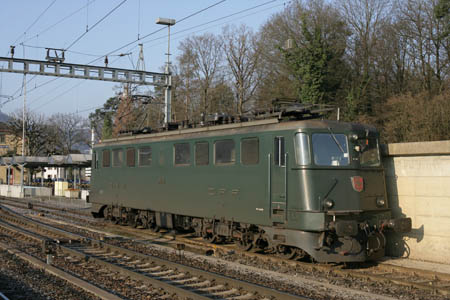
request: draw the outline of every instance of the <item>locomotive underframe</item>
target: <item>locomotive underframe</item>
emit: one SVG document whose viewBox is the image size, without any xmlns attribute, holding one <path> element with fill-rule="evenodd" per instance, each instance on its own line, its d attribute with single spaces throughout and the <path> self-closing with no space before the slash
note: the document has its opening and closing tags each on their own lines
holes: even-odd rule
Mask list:
<svg viewBox="0 0 450 300">
<path fill-rule="evenodd" d="M 351 220 L 348 215 L 343 219 L 333 218 L 333 221 L 328 223 L 327 230 L 318 232 L 305 231 L 257 225 L 238 222 L 231 220 L 195 217 L 115 206 L 105 205 L 100 208 L 95 216 L 111 220 L 117 224 L 128 225 L 135 227 L 140 226 L 156 232 L 161 228 L 182 231 L 190 231 L 212 243 L 233 242 L 243 250 L 257 249 L 277 254 L 284 258 L 302 258 L 310 256 L 314 260 L 320 262 L 352 262 L 374 260 L 384 256 L 386 240 L 382 230 L 393 229 L 397 231 L 407 231 L 410 224 L 398 220 L 382 219 L 378 218 L 375 222 Z M 382 218 L 388 215 L 382 214 L 378 217 Z"/>
</svg>

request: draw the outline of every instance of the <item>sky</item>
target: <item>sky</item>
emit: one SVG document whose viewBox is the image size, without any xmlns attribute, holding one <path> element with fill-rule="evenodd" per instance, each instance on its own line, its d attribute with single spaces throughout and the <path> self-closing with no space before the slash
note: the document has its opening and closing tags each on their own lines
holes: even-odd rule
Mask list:
<svg viewBox="0 0 450 300">
<path fill-rule="evenodd" d="M 110 67 L 134 69 L 139 56 L 139 43 L 143 43 L 145 71 L 160 72 L 167 58 L 167 29 L 155 23 L 158 17 L 180 20 L 171 29 L 171 61 L 179 54 L 178 43 L 189 36 L 198 35 L 208 32 L 219 34 L 224 26 L 245 24 L 257 31 L 274 13 L 282 11 L 288 0 L 167 0 L 163 1 L 141 0 L 2 0 L 0 12 L 0 56 L 9 57 L 10 45 L 16 45 L 14 57 L 39 60 L 45 60 L 46 48 L 68 49 L 65 54 L 65 63 L 104 65 L 103 56 L 131 42 L 131 44 L 109 55 L 108 59 Z M 86 117 L 97 108 L 101 107 L 109 97 L 113 97 L 121 86 L 117 83 L 99 81 L 26 75 L 26 111 L 47 116 L 57 113 L 74 113 Z M 7 114 L 21 111 L 23 106 L 23 88 L 24 76 L 19 74 L 0 72 L 0 110 Z M 127 53 L 132 54 L 120 56 Z"/>
</svg>

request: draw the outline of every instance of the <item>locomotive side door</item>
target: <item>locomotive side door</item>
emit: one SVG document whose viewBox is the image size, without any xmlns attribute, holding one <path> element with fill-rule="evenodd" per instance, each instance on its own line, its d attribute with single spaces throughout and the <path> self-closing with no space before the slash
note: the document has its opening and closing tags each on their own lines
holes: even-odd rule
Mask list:
<svg viewBox="0 0 450 300">
<path fill-rule="evenodd" d="M 274 141 L 273 154 L 269 154 L 268 164 L 269 172 L 269 179 L 270 215 L 273 225 L 280 225 L 286 223 L 287 219 L 287 173 L 287 164 L 288 156 L 285 145 L 285 137 L 281 136 L 275 136 Z"/>
</svg>

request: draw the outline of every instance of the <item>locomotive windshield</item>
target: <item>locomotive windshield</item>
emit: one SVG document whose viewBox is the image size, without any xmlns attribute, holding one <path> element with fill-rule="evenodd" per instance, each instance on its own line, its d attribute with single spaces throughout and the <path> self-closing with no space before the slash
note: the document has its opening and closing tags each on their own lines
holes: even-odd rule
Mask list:
<svg viewBox="0 0 450 300">
<path fill-rule="evenodd" d="M 314 157 L 314 164 L 322 166 L 346 166 L 350 164 L 349 157 L 349 152 L 348 147 L 347 136 L 343 134 L 335 134 L 332 132 L 328 133 L 318 133 L 312 134 L 312 142 Z"/>
<path fill-rule="evenodd" d="M 380 164 L 380 157 L 379 153 L 378 140 L 375 138 L 367 138 L 365 139 L 358 139 L 357 143 L 359 148 L 360 154 L 360 162 L 361 166 L 366 167 L 370 167 L 379 166 Z"/>
</svg>

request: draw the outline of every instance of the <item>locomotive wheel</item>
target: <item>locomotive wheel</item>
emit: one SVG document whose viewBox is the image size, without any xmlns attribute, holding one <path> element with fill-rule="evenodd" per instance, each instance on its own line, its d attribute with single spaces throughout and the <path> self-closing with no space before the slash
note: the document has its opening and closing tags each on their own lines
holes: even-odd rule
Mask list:
<svg viewBox="0 0 450 300">
<path fill-rule="evenodd" d="M 211 233 L 207 233 L 203 235 L 203 239 L 210 243 L 216 243 L 218 239 L 217 235 Z"/>
<path fill-rule="evenodd" d="M 155 233 L 159 232 L 161 228 L 157 225 L 155 224 L 157 223 L 152 223 L 149 225 L 149 229 L 153 232 Z"/>
<path fill-rule="evenodd" d="M 303 250 L 299 248 L 296 248 L 294 249 L 296 253 L 296 259 L 299 260 L 305 260 L 308 256 L 308 254 Z"/>
<path fill-rule="evenodd" d="M 131 224 L 133 228 L 136 228 L 142 223 L 139 217 L 137 216 L 136 215 Z"/>
<path fill-rule="evenodd" d="M 243 250 L 244 251 L 250 251 L 252 249 L 253 245 L 252 243 L 248 243 L 244 241 L 240 240 L 239 239 L 236 243 L 239 249 Z"/>
<path fill-rule="evenodd" d="M 252 249 L 253 245 L 253 241 L 252 241 L 250 236 L 244 235 L 241 238 L 236 241 L 236 246 L 237 244 L 238 248 L 244 251 L 249 251 Z"/>
<path fill-rule="evenodd" d="M 296 257 L 297 255 L 297 251 L 292 247 L 284 245 L 278 245 L 277 248 L 276 255 L 281 258 L 286 259 L 292 259 Z"/>
<path fill-rule="evenodd" d="M 143 216 L 140 220 L 142 228 L 145 229 L 149 229 L 151 224 L 150 223 L 147 217 L 145 216 Z"/>
</svg>

